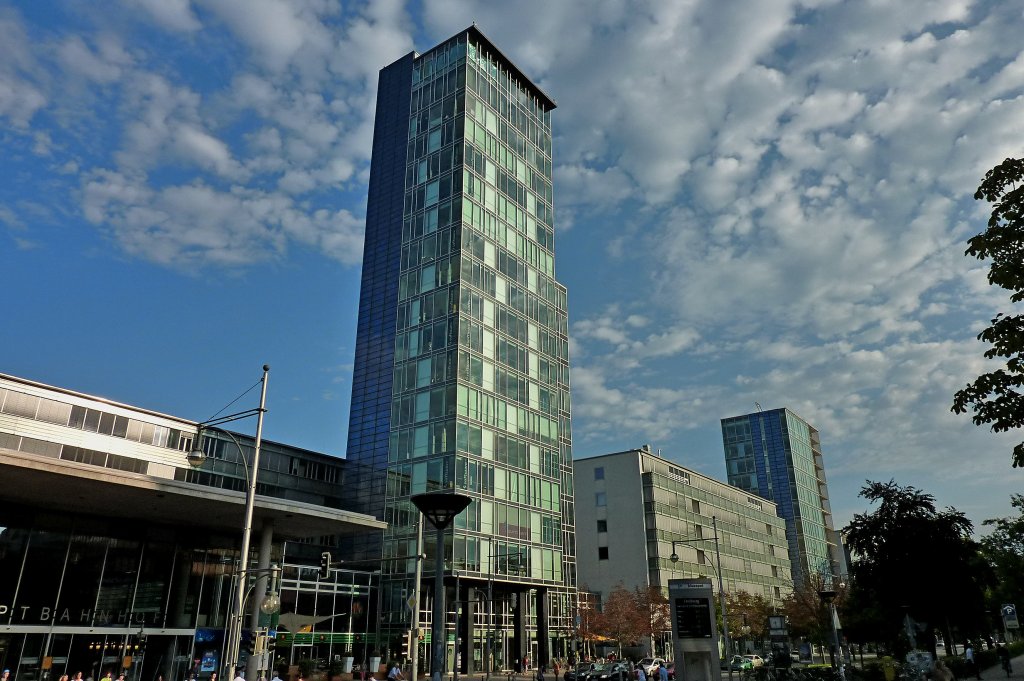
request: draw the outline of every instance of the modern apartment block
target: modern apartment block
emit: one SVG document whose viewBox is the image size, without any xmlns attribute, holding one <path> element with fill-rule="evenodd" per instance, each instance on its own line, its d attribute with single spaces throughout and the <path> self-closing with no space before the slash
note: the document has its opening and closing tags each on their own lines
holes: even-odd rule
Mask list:
<svg viewBox="0 0 1024 681">
<path fill-rule="evenodd" d="M 826 578 L 847 573 L 838 535 L 834 530 L 821 449 L 819 431 L 788 409 L 781 408 L 722 419 L 721 423 L 728 480 L 730 484 L 776 503 L 780 514 L 786 521 L 786 531 L 793 568 L 793 584 L 800 584 L 810 575 L 818 574 Z"/>
<path fill-rule="evenodd" d="M 575 460 L 574 464 L 578 577 L 580 588 L 600 593 L 602 600 L 620 583 L 627 588 L 657 586 L 667 595 L 668 579 L 710 576 L 718 592 L 718 569 L 713 527 L 717 526 L 723 585 L 727 593 L 742 590 L 778 601 L 788 595 L 792 587 L 785 521 L 777 516 L 775 504 L 666 460 L 647 447 Z M 671 561 L 674 540 L 675 548 L 679 561 Z"/>
<path fill-rule="evenodd" d="M 425 531 L 426 560 L 418 626 L 429 633 L 433 553 L 445 551 L 451 587 L 460 586 L 447 602 L 461 601 L 462 672 L 481 668 L 493 648 L 493 667 L 507 667 L 527 655 L 538 663 L 565 652 L 574 613 L 575 575 L 566 291 L 554 278 L 551 119 L 555 103 L 474 26 L 422 54 L 410 53 L 380 71 L 371 167 L 347 459 L 373 468 L 374 481 L 360 486 L 362 509 L 389 522 L 382 544 L 371 536 L 356 550 L 365 557 L 383 556 L 385 625 L 397 633 L 412 626 L 409 602 L 413 592 L 414 555 L 418 513 L 410 501 L 412 494 L 452 488 L 474 499 L 449 530 L 444 547 L 434 546 L 433 531 Z M 454 642 L 448 645 L 449 670 L 454 654 Z M 454 605 L 449 605 L 449 627 L 454 624 Z"/>
</svg>

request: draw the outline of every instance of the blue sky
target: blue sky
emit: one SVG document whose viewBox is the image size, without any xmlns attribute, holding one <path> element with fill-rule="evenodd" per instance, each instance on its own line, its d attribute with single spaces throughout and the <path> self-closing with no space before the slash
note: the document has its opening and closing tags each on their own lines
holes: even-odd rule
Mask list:
<svg viewBox="0 0 1024 681">
<path fill-rule="evenodd" d="M 916 485 L 979 521 L 1009 512 L 1009 494 L 1021 491 L 1023 473 L 1008 466 L 1014 436 L 996 436 L 949 412 L 952 393 L 985 368 L 976 334 L 997 311 L 1010 311 L 1006 297 L 986 286 L 983 264 L 963 257 L 964 241 L 985 226 L 986 206 L 970 198 L 987 168 L 1024 150 L 1024 19 L 1018 2 L 763 0 L 521 2 L 270 0 L 0 1 L 0 267 L 5 290 L 0 339 L 0 371 L 199 420 L 210 416 L 256 381 L 264 361 L 271 365 L 265 437 L 343 456 L 377 70 L 413 49 L 426 49 L 474 21 L 560 104 L 554 113 L 557 276 L 569 287 L 575 450 L 578 457 L 650 444 L 688 467 L 724 479 L 719 418 L 786 405 L 819 428 L 838 525 L 866 507 L 856 492 L 867 477 Z"/>
</svg>

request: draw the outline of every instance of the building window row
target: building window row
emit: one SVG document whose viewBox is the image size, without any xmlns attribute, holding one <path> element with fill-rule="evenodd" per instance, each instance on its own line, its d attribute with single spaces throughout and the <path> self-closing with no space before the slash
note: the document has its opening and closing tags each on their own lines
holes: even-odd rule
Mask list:
<svg viewBox="0 0 1024 681">
<path fill-rule="evenodd" d="M 528 224 L 533 218 L 524 212 L 518 212 L 513 216 L 499 216 L 493 209 L 489 210 L 482 205 L 471 200 L 469 196 L 464 194 L 460 213 L 464 227 L 470 227 L 491 239 L 496 243 L 512 251 L 540 272 L 549 277 L 554 277 L 554 259 L 552 254 L 545 250 L 537 243 L 522 232 L 528 228 Z M 565 306 L 561 305 L 559 309 L 564 310 Z"/>
<path fill-rule="evenodd" d="M 7 433 L 0 432 L 0 448 L 12 450 L 112 469 L 144 474 L 148 473 L 149 461 L 90 449 Z"/>
<path fill-rule="evenodd" d="M 147 444 L 186 452 L 192 447 L 193 434 L 181 430 L 153 424 L 123 416 L 24 393 L 0 387 L 0 412 L 17 416 Z"/>
</svg>

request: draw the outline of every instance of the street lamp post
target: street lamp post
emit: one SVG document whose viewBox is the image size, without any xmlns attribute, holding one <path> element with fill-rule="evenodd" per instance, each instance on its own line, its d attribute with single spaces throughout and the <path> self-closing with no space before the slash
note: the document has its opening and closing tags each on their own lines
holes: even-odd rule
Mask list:
<svg viewBox="0 0 1024 681">
<path fill-rule="evenodd" d="M 226 634 L 223 667 L 225 680 L 232 679 L 237 668 L 244 615 L 244 604 L 246 593 L 246 581 L 250 571 L 248 567 L 252 526 L 259 462 L 269 369 L 269 365 L 264 364 L 263 369 L 261 393 L 259 407 L 234 414 L 220 417 L 199 424 L 194 449 L 187 456 L 189 464 L 195 467 L 201 466 L 206 457 L 202 444 L 202 433 L 204 429 L 216 429 L 227 434 L 239 448 L 240 457 L 246 470 L 248 485 L 242 535 L 242 540 L 236 592 L 230 610 L 231 616 Z M 251 466 L 246 463 L 244 451 L 234 436 L 218 428 L 218 425 L 248 417 L 253 415 L 257 416 L 257 423 L 252 462 Z"/>
<path fill-rule="evenodd" d="M 712 538 L 715 544 L 716 560 L 716 572 L 718 581 L 724 643 L 724 650 L 727 657 L 730 653 L 730 639 L 727 616 L 725 595 L 722 574 L 722 568 L 719 545 L 719 536 L 717 530 L 717 516 L 712 516 L 714 534 Z M 672 541 L 672 552 L 670 559 L 673 563 L 678 562 L 679 557 L 675 550 L 676 544 L 687 544 L 707 540 L 703 537 Z M 728 666 L 728 676 L 731 681 L 733 674 L 731 660 Z"/>
<path fill-rule="evenodd" d="M 412 619 L 410 648 L 411 666 L 411 681 L 418 681 L 419 651 L 420 601 L 420 596 L 422 576 L 423 556 L 423 517 L 421 513 L 417 518 L 416 553 L 416 564 L 414 572 L 413 596 L 414 602 L 411 615 Z"/>
<path fill-rule="evenodd" d="M 828 610 L 831 622 L 833 653 L 833 661 L 841 681 L 845 681 L 845 671 L 842 653 L 839 642 L 838 631 L 836 625 L 837 616 L 836 613 L 835 600 L 837 593 L 834 589 L 823 588 L 819 593 L 819 597 Z"/>
<path fill-rule="evenodd" d="M 444 531 L 456 516 L 472 502 L 471 497 L 453 492 L 428 492 L 411 497 L 412 502 L 422 513 L 436 530 L 435 578 L 432 623 L 432 642 L 431 675 L 432 681 L 441 681 L 442 673 L 442 665 L 445 649 L 445 640 L 444 541 Z"/>
</svg>

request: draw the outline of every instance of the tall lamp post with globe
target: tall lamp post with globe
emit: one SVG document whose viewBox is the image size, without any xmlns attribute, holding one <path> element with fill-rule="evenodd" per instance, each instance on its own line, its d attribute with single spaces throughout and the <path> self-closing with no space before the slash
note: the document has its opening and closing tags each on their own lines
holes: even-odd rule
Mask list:
<svg viewBox="0 0 1024 681">
<path fill-rule="evenodd" d="M 194 469 L 202 466 L 207 457 L 203 445 L 203 434 L 205 430 L 214 430 L 229 437 L 238 449 L 240 458 L 246 474 L 247 490 L 236 591 L 229 607 L 229 616 L 225 633 L 223 661 L 222 666 L 224 679 L 233 679 L 238 665 L 242 632 L 244 628 L 244 611 L 248 594 L 247 581 L 250 576 L 259 575 L 261 579 L 267 574 L 275 574 L 281 570 L 277 567 L 249 569 L 250 547 L 264 415 L 266 411 L 266 397 L 269 368 L 265 363 L 262 370 L 260 403 L 257 408 L 214 418 L 199 424 L 192 451 L 187 454 L 187 461 Z M 230 432 L 218 427 L 222 424 L 256 415 L 257 421 L 251 465 L 246 459 L 245 452 L 238 440 Z M 260 610 L 266 614 L 276 613 L 280 606 L 279 596 L 273 590 L 261 600 Z"/>
<path fill-rule="evenodd" d="M 432 643 L 431 672 L 431 681 L 441 681 L 442 673 L 442 664 L 445 651 L 445 608 L 444 565 L 445 561 L 444 540 L 445 531 L 457 515 L 465 509 L 472 501 L 471 497 L 453 492 L 428 492 L 411 497 L 411 501 L 436 530 L 435 567 L 435 578 L 431 632 Z"/>
</svg>

